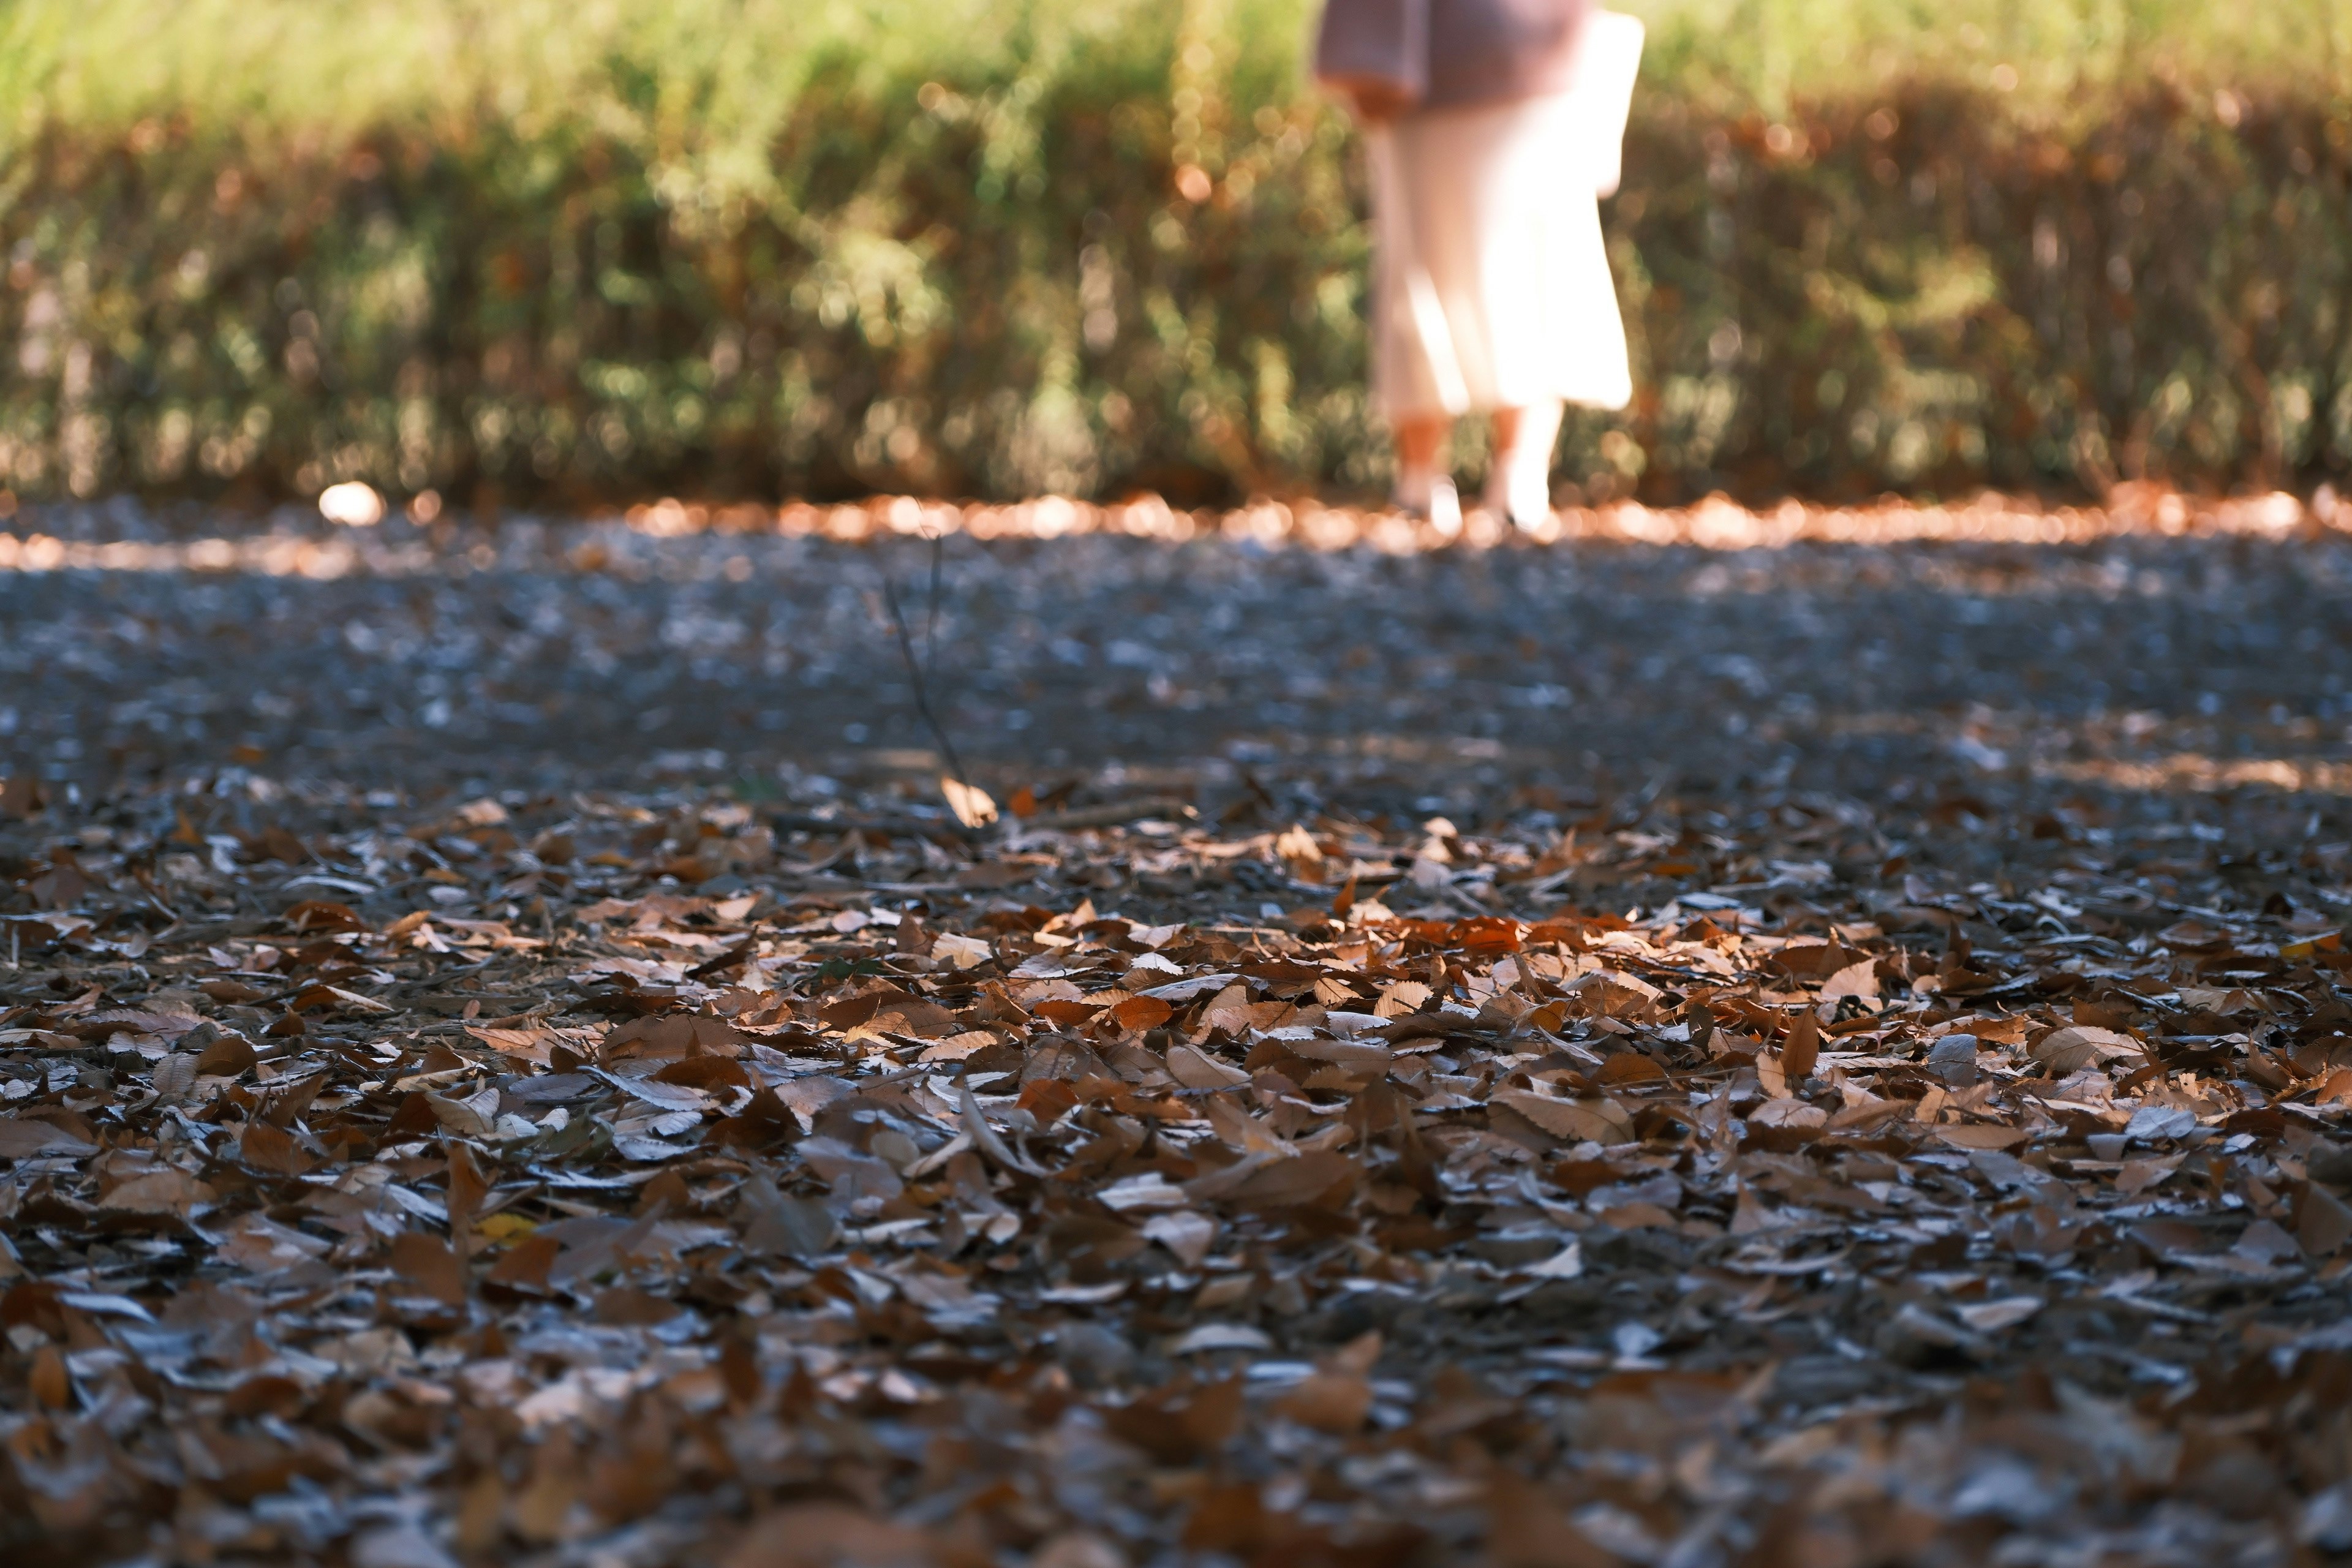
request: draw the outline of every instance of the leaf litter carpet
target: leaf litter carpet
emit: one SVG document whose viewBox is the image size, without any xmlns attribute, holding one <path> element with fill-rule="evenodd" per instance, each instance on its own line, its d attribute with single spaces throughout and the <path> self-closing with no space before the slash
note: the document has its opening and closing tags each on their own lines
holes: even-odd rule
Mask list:
<svg viewBox="0 0 2352 1568">
<path fill-rule="evenodd" d="M 2332 541 L 2111 540 L 2079 548 L 1571 549 L 1408 557 L 1094 540 L 948 551 L 932 616 L 923 549 L 544 529 L 332 539 L 285 521 L 207 567 L 126 554 L 0 575 L 0 1547 L 10 1563 L 1162 1564 L 2316 1564 L 2352 1552 L 2352 1148 L 2341 603 L 2351 556 Z M 907 675 L 872 607 L 887 577 L 937 655 L 929 695 L 1006 820 L 968 834 L 943 812 Z M 154 545 L 202 523 L 115 510 L 47 520 L 58 536 Z"/>
</svg>

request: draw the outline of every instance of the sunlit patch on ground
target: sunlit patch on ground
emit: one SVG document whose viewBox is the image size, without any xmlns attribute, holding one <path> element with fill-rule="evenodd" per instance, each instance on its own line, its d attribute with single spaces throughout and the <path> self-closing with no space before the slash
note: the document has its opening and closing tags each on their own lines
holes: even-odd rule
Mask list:
<svg viewBox="0 0 2352 1568">
<path fill-rule="evenodd" d="M 710 506 L 667 500 L 630 509 L 618 521 L 631 533 L 655 541 L 709 535 L 855 542 L 962 536 L 982 542 L 1099 536 L 1182 543 L 1211 541 L 1329 552 L 1366 548 L 1387 554 L 1539 544 L 1636 544 L 1737 552 L 1808 544 L 1895 545 L 1936 542 L 2027 546 L 2084 546 L 2116 539 L 2235 537 L 2267 541 L 2352 528 L 2352 509 L 2326 490 L 2309 502 L 2285 493 L 2217 501 L 2126 487 L 2102 507 L 2051 506 L 1990 494 L 1958 504 L 1921 506 L 1896 501 L 1831 509 L 1791 500 L 1759 511 L 1717 498 L 1690 508 L 1656 510 L 1632 503 L 1560 510 L 1524 533 L 1505 529 L 1485 512 L 1474 512 L 1459 535 L 1448 536 L 1395 512 L 1268 500 L 1229 511 L 1179 511 L 1154 496 L 1104 506 L 1056 497 L 1010 505 L 961 505 L 901 496 L 834 506 Z M 439 571 L 446 559 L 419 545 L 388 545 L 368 531 L 373 522 L 318 538 L 311 519 L 288 512 L 263 530 L 182 539 L 92 541 L 48 533 L 30 511 L 0 534 L 0 572 L 236 572 L 329 580 L 361 569 L 380 575 Z M 594 563 L 604 522 L 575 525 L 583 563 Z M 337 521 L 362 514 L 338 505 Z M 425 512 L 439 518 L 437 499 Z"/>
<path fill-rule="evenodd" d="M 1989 493 L 1959 504 L 1923 506 L 1894 500 L 1860 507 L 1825 507 L 1792 500 L 1759 511 L 1717 497 L 1693 507 L 1660 510 L 1632 503 L 1560 510 L 1516 536 L 1485 511 L 1474 512 L 1459 536 L 1449 536 L 1391 511 L 1266 500 L 1228 511 L 1181 511 L 1153 496 L 1104 506 L 1056 497 L 1016 504 L 964 506 L 899 497 L 835 506 L 792 505 L 777 510 L 665 500 L 631 509 L 625 518 L 631 529 L 666 538 L 712 531 L 855 541 L 884 535 L 968 534 L 978 539 L 1048 539 L 1096 533 L 1179 542 L 1210 538 L 1326 550 L 1368 547 L 1391 554 L 1454 547 L 1490 548 L 1505 542 L 1616 542 L 1740 551 L 1807 542 L 1889 544 L 1927 542 L 2063 545 L 2134 535 L 2284 537 L 2306 527 L 2352 528 L 2352 510 L 2327 490 L 2308 503 L 2286 492 L 2215 501 L 2147 487 L 2126 486 L 2102 507 L 2054 506 Z"/>
</svg>

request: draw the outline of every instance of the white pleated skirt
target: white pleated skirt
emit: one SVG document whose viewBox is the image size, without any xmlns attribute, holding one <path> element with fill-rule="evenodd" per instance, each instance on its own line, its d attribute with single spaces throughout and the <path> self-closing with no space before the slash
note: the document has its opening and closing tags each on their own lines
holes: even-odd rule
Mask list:
<svg viewBox="0 0 2352 1568">
<path fill-rule="evenodd" d="M 1603 153 L 1613 163 L 1615 147 L 1600 145 L 1591 116 L 1570 93 L 1488 106 L 1415 114 L 1370 132 L 1374 238 L 1373 355 L 1375 401 L 1391 419 L 1527 406 L 1552 399 L 1602 408 L 1622 408 L 1633 396 L 1625 331 L 1600 226 L 1597 195 Z"/>
</svg>

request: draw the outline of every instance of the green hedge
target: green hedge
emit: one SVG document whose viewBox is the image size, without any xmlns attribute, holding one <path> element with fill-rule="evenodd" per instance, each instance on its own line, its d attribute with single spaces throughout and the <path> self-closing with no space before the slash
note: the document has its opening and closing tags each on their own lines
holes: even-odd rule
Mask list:
<svg viewBox="0 0 2352 1568">
<path fill-rule="evenodd" d="M 372 101 L 331 133 L 256 113 L 231 132 L 166 83 L 108 113 L 26 110 L 1 153 L 0 480 L 24 497 L 124 489 L 275 498 L 347 478 L 504 504 L 589 504 L 667 491 L 717 498 L 909 490 L 982 496 L 1159 489 L 1178 500 L 1380 484 L 1386 455 L 1365 410 L 1361 187 L 1347 127 L 1297 87 L 1297 2 L 1192 4 L 1108 7 L 1116 25 L 999 36 L 953 70 L 954 51 L 809 46 L 763 112 L 696 143 L 696 125 L 725 119 L 613 56 L 574 64 L 641 119 L 476 98 L 404 114 Z M 2117 79 L 2075 102 L 1988 71 L 1885 66 L 1848 94 L 1735 85 L 1666 29 L 1629 138 L 1627 187 L 1606 216 L 1635 345 L 1638 405 L 1571 426 L 1561 473 L 1591 495 L 2074 489 L 2144 477 L 2210 489 L 2315 484 L 2352 466 L 2352 115 L 2328 71 L 2255 91 Z M 1205 203 L 1178 195 L 1186 165 L 1214 176 Z"/>
</svg>

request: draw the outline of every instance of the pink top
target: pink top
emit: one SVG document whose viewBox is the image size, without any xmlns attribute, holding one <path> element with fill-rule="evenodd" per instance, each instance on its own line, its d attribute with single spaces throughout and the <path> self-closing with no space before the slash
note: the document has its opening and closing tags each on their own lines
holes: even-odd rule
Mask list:
<svg viewBox="0 0 2352 1568">
<path fill-rule="evenodd" d="M 1316 44 L 1315 74 L 1323 80 L 1372 81 L 1391 85 L 1423 109 L 1459 108 L 1534 96 L 1567 89 L 1573 74 L 1578 34 L 1591 0 L 1328 0 Z"/>
</svg>

